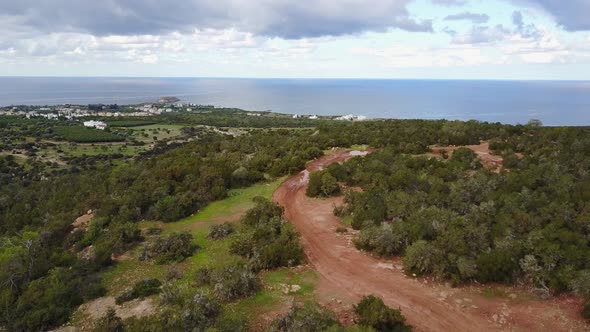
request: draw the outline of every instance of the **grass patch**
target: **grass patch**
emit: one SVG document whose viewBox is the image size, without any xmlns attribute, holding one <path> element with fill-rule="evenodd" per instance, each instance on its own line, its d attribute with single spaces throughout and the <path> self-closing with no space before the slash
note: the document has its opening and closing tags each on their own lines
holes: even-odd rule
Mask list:
<svg viewBox="0 0 590 332">
<path fill-rule="evenodd" d="M 365 150 L 369 148 L 369 146 L 365 144 L 361 145 L 353 145 L 349 148 L 352 150 Z"/>
<path fill-rule="evenodd" d="M 126 128 L 134 131 L 136 138 L 141 141 L 152 141 L 155 136 L 159 140 L 164 140 L 174 138 L 182 135 L 182 128 L 186 127 L 185 125 L 173 124 L 151 124 L 153 125 L 148 125 L 132 127 Z"/>
<path fill-rule="evenodd" d="M 77 157 L 85 155 L 90 156 L 102 155 L 121 154 L 128 156 L 136 155 L 141 152 L 146 151 L 146 148 L 141 146 L 136 146 L 117 144 L 116 145 L 110 144 L 96 144 L 92 145 L 88 144 L 79 144 L 75 145 L 71 144 L 63 144 L 58 147 L 65 153 L 70 156 Z"/>
<path fill-rule="evenodd" d="M 90 128 L 79 126 L 64 126 L 62 127 L 55 127 L 54 132 L 59 136 L 68 141 L 89 143 L 92 142 L 107 142 L 124 141 L 125 138 L 106 131 Z"/>
<path fill-rule="evenodd" d="M 346 225 L 350 226 L 352 225 L 353 217 L 351 216 L 347 216 L 340 218 L 341 222 Z"/>
</svg>

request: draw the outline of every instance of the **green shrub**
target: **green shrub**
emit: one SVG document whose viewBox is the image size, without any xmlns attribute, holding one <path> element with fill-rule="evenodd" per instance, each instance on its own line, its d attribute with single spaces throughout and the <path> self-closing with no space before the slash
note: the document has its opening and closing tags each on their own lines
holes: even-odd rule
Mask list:
<svg viewBox="0 0 590 332">
<path fill-rule="evenodd" d="M 412 327 L 405 324 L 406 318 L 401 314 L 400 310 L 396 310 L 386 306 L 382 300 L 372 295 L 364 297 L 354 308 L 355 312 L 358 317 L 358 323 L 361 325 L 372 327 L 378 331 L 399 332 L 404 332 L 411 331 Z"/>
<path fill-rule="evenodd" d="M 235 237 L 230 245 L 230 252 L 241 256 L 250 260 L 251 267 L 257 270 L 286 266 L 292 266 L 300 264 L 304 257 L 303 250 L 299 242 L 299 234 L 295 232 L 290 224 L 281 219 L 281 216 L 283 211 L 281 207 L 267 200 L 262 199 L 258 199 L 257 204 L 254 208 L 248 211 L 242 221 L 243 227 Z"/>
<path fill-rule="evenodd" d="M 209 233 L 207 237 L 210 239 L 217 240 L 223 239 L 225 238 L 234 232 L 235 228 L 234 228 L 233 224 L 229 223 L 225 223 L 211 226 Z"/>
<path fill-rule="evenodd" d="M 8 330 L 21 331 L 33 331 L 46 330 L 53 326 L 57 326 L 66 322 L 70 314 L 83 300 L 78 291 L 76 281 L 70 273 L 63 269 L 53 269 L 48 275 L 44 277 L 31 282 L 25 291 L 19 298 L 16 304 L 16 312 L 20 313 L 18 319 L 11 322 L 12 327 Z"/>
<path fill-rule="evenodd" d="M 137 298 L 142 298 L 150 296 L 159 293 L 160 291 L 161 282 L 157 279 L 146 279 L 136 283 L 132 288 L 126 290 L 120 295 L 116 299 L 116 304 L 119 304 L 130 301 Z"/>
<path fill-rule="evenodd" d="M 358 249 L 374 252 L 376 254 L 380 256 L 392 256 L 400 254 L 403 252 L 407 244 L 407 237 L 404 232 L 401 231 L 399 224 L 389 225 L 391 224 L 384 224 L 381 226 L 375 226 L 362 229 L 360 233 L 354 238 L 353 242 Z"/>
<path fill-rule="evenodd" d="M 323 331 L 335 325 L 338 325 L 335 315 L 330 311 L 314 303 L 307 303 L 303 306 L 301 306 L 296 304 L 290 308 L 287 314 L 275 320 L 272 324 L 269 330 L 272 332 L 296 332 L 303 331 L 308 332 L 319 331 Z"/>
<path fill-rule="evenodd" d="M 208 285 L 212 286 L 214 295 L 219 299 L 223 301 L 229 301 L 255 294 L 262 286 L 260 279 L 250 268 L 240 263 L 227 266 L 216 270 L 204 269 L 200 269 L 197 273 L 197 283 L 200 285 Z"/>
<path fill-rule="evenodd" d="M 518 263 L 512 254 L 504 250 L 495 249 L 488 252 L 481 254 L 477 259 L 476 263 L 478 272 L 477 273 L 477 280 L 481 282 L 499 282 L 508 283 L 512 282 L 514 273 L 518 270 Z"/>
<path fill-rule="evenodd" d="M 277 204 L 271 201 L 261 197 L 256 197 L 252 200 L 257 204 L 245 213 L 241 220 L 242 224 L 244 224 L 251 227 L 260 224 L 268 223 L 270 219 L 282 217 L 283 212 L 283 208 Z"/>
<path fill-rule="evenodd" d="M 407 273 L 413 273 L 419 275 L 427 274 L 433 272 L 436 261 L 437 260 L 435 254 L 434 249 L 428 241 L 420 240 L 415 242 L 407 248 L 403 261 L 404 271 Z"/>
<path fill-rule="evenodd" d="M 200 269 L 196 271 L 195 280 L 197 284 L 197 285 L 201 286 L 210 284 L 213 271 L 209 268 L 200 268 Z"/>
<path fill-rule="evenodd" d="M 217 318 L 220 314 L 222 310 L 221 305 L 216 300 L 209 297 L 202 293 L 198 293 L 182 308 L 182 330 L 187 331 L 204 331 L 211 327 L 215 324 Z"/>
<path fill-rule="evenodd" d="M 107 309 L 107 313 L 102 317 L 95 323 L 93 331 L 96 332 L 124 332 L 124 326 L 123 322 L 121 318 L 117 316 L 115 311 L 112 307 Z"/>
<path fill-rule="evenodd" d="M 188 232 L 181 232 L 179 233 L 173 233 L 165 237 L 159 236 L 146 244 L 140 254 L 140 259 L 143 260 L 155 258 L 157 263 L 160 264 L 171 262 L 179 262 L 192 255 L 198 249 L 197 245 L 193 243 L 193 235 Z"/>
<path fill-rule="evenodd" d="M 306 191 L 306 195 L 310 197 L 328 197 L 339 194 L 341 190 L 336 178 L 327 171 L 320 171 L 311 173 L 308 186 Z"/>
</svg>

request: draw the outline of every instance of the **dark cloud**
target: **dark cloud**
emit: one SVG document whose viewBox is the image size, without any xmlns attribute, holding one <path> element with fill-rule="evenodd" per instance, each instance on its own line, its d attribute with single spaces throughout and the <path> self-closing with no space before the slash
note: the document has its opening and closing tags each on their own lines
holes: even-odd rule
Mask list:
<svg viewBox="0 0 590 332">
<path fill-rule="evenodd" d="M 368 3 L 357 0 L 304 0 L 296 1 L 274 0 L 262 1 L 240 0 L 171 0 L 167 1 L 153 0 L 0 0 L 0 15 L 19 18 L 24 25 L 45 33 L 50 32 L 84 32 L 97 35 L 161 34 L 176 31 L 183 32 L 206 28 L 219 29 L 233 28 L 262 35 L 295 39 L 299 38 L 351 34 L 369 31 L 381 31 L 391 28 L 397 28 L 409 31 L 432 31 L 432 21 L 421 21 L 413 19 L 405 7 L 412 0 L 378 0 Z"/>
<path fill-rule="evenodd" d="M 512 2 L 519 4 L 531 4 L 540 6 L 553 16 L 559 25 L 569 31 L 581 31 L 590 30 L 590 0 L 512 0 Z"/>
<path fill-rule="evenodd" d="M 514 24 L 520 30 L 522 30 L 524 26 L 524 22 L 522 13 L 519 11 L 514 11 L 512 16 L 512 20 Z"/>
<path fill-rule="evenodd" d="M 489 15 L 485 14 L 481 14 L 468 12 L 463 12 L 461 13 L 455 14 L 447 16 L 444 20 L 446 21 L 461 20 L 467 20 L 477 24 L 484 23 L 488 22 L 490 18 Z"/>
</svg>

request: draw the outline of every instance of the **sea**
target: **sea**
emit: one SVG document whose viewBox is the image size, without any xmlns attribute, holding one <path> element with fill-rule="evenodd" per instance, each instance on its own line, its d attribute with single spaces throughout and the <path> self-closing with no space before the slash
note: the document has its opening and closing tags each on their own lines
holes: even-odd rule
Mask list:
<svg viewBox="0 0 590 332">
<path fill-rule="evenodd" d="M 483 80 L 329 79 L 255 79 L 233 78 L 184 78 L 70 77 L 0 77 L 0 106 L 24 105 L 88 104 L 92 103 L 117 104 L 131 104 L 152 102 L 163 96 L 177 96 L 182 102 L 225 107 L 233 107 L 253 111 L 267 111 L 305 115 L 345 115 L 350 114 L 372 118 L 472 120 L 513 124 L 523 124 L 532 119 L 539 119 L 546 125 L 590 126 L 590 81 L 505 81 Z"/>
</svg>

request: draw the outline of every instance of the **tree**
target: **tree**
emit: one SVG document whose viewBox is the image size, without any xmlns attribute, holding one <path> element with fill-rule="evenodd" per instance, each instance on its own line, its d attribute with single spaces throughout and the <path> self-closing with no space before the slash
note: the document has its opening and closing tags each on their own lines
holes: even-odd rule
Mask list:
<svg viewBox="0 0 590 332">
<path fill-rule="evenodd" d="M 323 195 L 323 196 L 327 197 L 335 195 L 339 193 L 340 193 L 340 187 L 337 182 L 336 178 L 331 175 L 330 173 L 326 172 L 322 175 L 321 180 L 321 191 Z"/>
<path fill-rule="evenodd" d="M 393 309 L 385 305 L 381 299 L 372 295 L 364 297 L 358 304 L 354 306 L 354 310 L 358 318 L 357 323 L 361 325 L 372 327 L 378 331 L 397 332 L 407 332 L 412 331 L 412 327 L 405 323 L 406 319 L 402 314 L 400 310 Z"/>
</svg>

